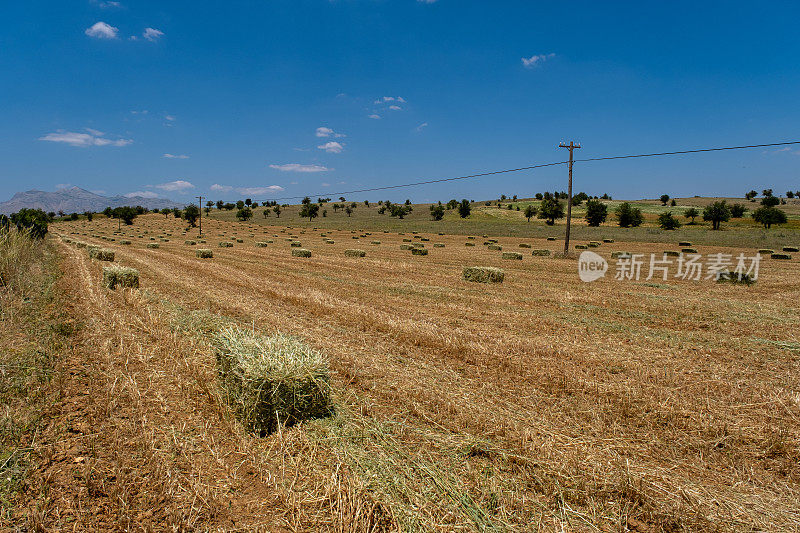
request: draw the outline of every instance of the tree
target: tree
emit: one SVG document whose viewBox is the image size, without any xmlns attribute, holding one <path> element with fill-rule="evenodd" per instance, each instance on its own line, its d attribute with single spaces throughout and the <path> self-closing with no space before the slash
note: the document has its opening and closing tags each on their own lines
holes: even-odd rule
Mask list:
<svg viewBox="0 0 800 533">
<path fill-rule="evenodd" d="M 303 204 L 301 205 L 307 205 L 311 203 L 311 201 L 309 197 L 307 196 L 305 197 L 304 197 L 301 203 Z"/>
<path fill-rule="evenodd" d="M 248 207 L 242 207 L 237 211 L 236 216 L 239 219 L 244 222 L 252 218 L 252 210 Z"/>
<path fill-rule="evenodd" d="M 793 191 L 787 191 L 786 193 L 786 197 L 790 199 L 794 198 L 795 194 Z"/>
<path fill-rule="evenodd" d="M 248 205 L 248 207 L 252 205 L 252 200 L 250 198 L 246 198 L 244 202 L 247 207 Z"/>
<path fill-rule="evenodd" d="M 745 199 L 746 199 L 750 201 L 754 201 L 754 198 L 759 195 L 758 194 L 757 192 L 758 191 L 752 190 L 745 194 Z"/>
<path fill-rule="evenodd" d="M 755 210 L 752 214 L 752 218 L 757 222 L 764 225 L 766 229 L 770 228 L 772 224 L 783 224 L 787 222 L 787 215 L 781 210 L 772 206 L 764 206 Z"/>
<path fill-rule="evenodd" d="M 390 208 L 390 216 L 395 217 L 402 219 L 414 209 L 409 205 L 392 204 Z"/>
<path fill-rule="evenodd" d="M 174 208 L 173 211 L 174 218 L 182 218 L 182 212 L 180 209 L 176 208 Z"/>
<path fill-rule="evenodd" d="M 690 226 L 695 224 L 695 218 L 700 215 L 699 211 L 695 208 L 691 207 L 684 212 L 684 217 L 688 219 L 691 218 L 691 222 L 689 222 Z"/>
<path fill-rule="evenodd" d="M 670 203 L 670 205 L 674 207 L 677 206 L 677 203 L 675 199 L 673 198 Z"/>
<path fill-rule="evenodd" d="M 94 214 L 90 211 L 86 211 L 84 214 L 86 217 L 87 221 L 91 222 L 93 219 Z"/>
<path fill-rule="evenodd" d="M 542 200 L 537 214 L 538 218 L 543 219 L 547 225 L 554 225 L 556 219 L 564 218 L 564 204 L 554 197 L 547 197 Z"/>
<path fill-rule="evenodd" d="M 367 208 L 368 206 L 369 208 L 370 204 L 368 200 L 364 200 L 364 204 Z"/>
<path fill-rule="evenodd" d="M 217 209 L 222 210 L 225 204 L 225 202 L 221 200 L 217 200 L 215 206 L 216 204 Z"/>
<path fill-rule="evenodd" d="M 340 196 L 339 198 L 340 202 L 345 202 L 346 200 L 347 199 L 343 196 Z"/>
<path fill-rule="evenodd" d="M 245 205 L 244 201 L 240 200 L 238 201 L 237 201 L 235 205 L 238 210 L 244 209 Z"/>
<path fill-rule="evenodd" d="M 438 204 L 430 206 L 430 212 L 431 216 L 434 221 L 439 221 L 443 219 L 445 212 L 444 206 L 439 202 Z"/>
<path fill-rule="evenodd" d="M 223 208 L 229 211 L 232 210 L 237 206 L 233 203 L 229 202 L 224 204 Z"/>
<path fill-rule="evenodd" d="M 535 216 L 537 212 L 537 208 L 535 207 L 531 204 L 530 204 L 525 208 L 524 215 L 529 223 L 530 219 Z"/>
<path fill-rule="evenodd" d="M 270 210 L 268 209 L 264 209 L 263 211 L 263 215 L 265 219 L 269 216 L 270 212 Z"/>
<path fill-rule="evenodd" d="M 299 215 L 304 218 L 309 218 L 309 221 L 311 221 L 318 216 L 319 210 L 319 204 L 308 203 L 303 205 L 302 209 L 300 210 Z"/>
<path fill-rule="evenodd" d="M 704 209 L 703 218 L 706 221 L 712 221 L 712 230 L 719 230 L 720 228 L 721 222 L 728 222 L 731 216 L 731 212 L 725 200 L 721 200 L 709 205 Z"/>
<path fill-rule="evenodd" d="M 348 206 L 346 208 L 345 206 L 345 211 L 348 217 L 350 217 L 353 211 L 352 207 Z"/>
<path fill-rule="evenodd" d="M 273 208 L 273 210 L 275 213 L 277 218 L 280 218 L 280 215 L 282 211 L 280 206 L 279 205 L 275 205 Z"/>
<path fill-rule="evenodd" d="M 679 228 L 681 224 L 678 219 L 673 216 L 670 211 L 660 214 L 658 219 L 661 229 L 666 230 L 673 230 Z"/>
<path fill-rule="evenodd" d="M 662 202 L 662 206 L 666 206 L 668 201 L 670 200 L 670 196 L 667 194 L 662 194 L 660 197 L 660 201 Z"/>
<path fill-rule="evenodd" d="M 731 217 L 734 218 L 742 218 L 747 210 L 747 208 L 742 204 L 737 204 L 730 205 Z"/>
<path fill-rule="evenodd" d="M 762 198 L 761 203 L 761 205 L 767 207 L 773 207 L 780 204 L 780 199 L 777 197 L 770 195 L 766 195 Z"/>
<path fill-rule="evenodd" d="M 585 219 L 588 225 L 596 227 L 605 222 L 607 218 L 607 205 L 598 200 L 591 200 L 587 202 Z"/>
<path fill-rule="evenodd" d="M 765 189 L 762 191 L 762 195 L 766 197 L 773 196 L 773 189 L 769 188 L 771 189 Z"/>
<path fill-rule="evenodd" d="M 467 199 L 463 199 L 460 203 L 458 208 L 459 214 L 461 218 L 466 218 L 470 216 L 471 211 L 471 207 L 470 203 Z"/>
<path fill-rule="evenodd" d="M 620 227 L 637 227 L 641 225 L 643 221 L 643 217 L 640 208 L 632 207 L 630 203 L 624 202 L 615 209 L 615 214 L 618 219 L 618 223 Z"/>
<path fill-rule="evenodd" d="M 210 209 L 214 206 L 214 202 L 212 201 L 207 201 L 205 211 L 206 211 L 206 215 L 209 215 L 210 211 Z"/>
<path fill-rule="evenodd" d="M 48 231 L 48 224 L 51 220 L 47 213 L 39 209 L 22 208 L 19 212 L 11 214 L 9 221 L 17 226 L 18 231 L 23 232 L 27 232 L 31 238 L 38 239 L 43 239 Z"/>
<path fill-rule="evenodd" d="M 197 220 L 200 215 L 200 209 L 194 204 L 190 204 L 184 208 L 183 215 L 184 219 L 188 222 L 191 227 L 195 227 Z"/>
</svg>

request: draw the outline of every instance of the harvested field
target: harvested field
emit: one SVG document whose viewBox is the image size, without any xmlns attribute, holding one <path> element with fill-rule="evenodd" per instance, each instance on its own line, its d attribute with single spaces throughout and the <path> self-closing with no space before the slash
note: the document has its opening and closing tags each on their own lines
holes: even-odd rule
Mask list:
<svg viewBox="0 0 800 533">
<path fill-rule="evenodd" d="M 254 243 L 282 228 L 204 220 L 204 231 L 238 235 L 247 245 L 218 250 L 214 261 L 199 261 L 193 248 L 165 242 L 157 253 L 140 246 L 114 246 L 118 263 L 138 269 L 147 291 L 99 291 L 101 263 L 91 262 L 72 245 L 58 242 L 73 277 L 74 312 L 88 324 L 80 337 L 95 387 L 94 409 L 79 445 L 92 467 L 83 469 L 88 489 L 69 486 L 67 473 L 49 479 L 69 498 L 48 501 L 42 521 L 52 529 L 98 505 L 117 524 L 170 524 L 177 528 L 295 530 L 543 530 L 566 531 L 797 530 L 800 526 L 800 374 L 797 336 L 800 262 L 763 260 L 758 282 L 752 285 L 667 279 L 616 281 L 611 267 L 605 280 L 580 283 L 575 259 L 538 255 L 511 262 L 486 247 L 465 247 L 466 236 L 436 236 L 446 246 L 422 260 L 401 249 L 402 235 L 382 234 L 384 244 L 357 261 L 343 258 L 351 233 L 325 227 L 334 244 L 325 244 L 318 231 L 306 227 L 303 241 L 314 257 L 298 262 L 288 241 L 260 249 Z M 249 434 L 229 411 L 218 390 L 211 334 L 227 325 L 295 336 L 329 360 L 335 416 L 283 428 L 264 439 Z M 614 252 L 663 255 L 664 243 L 615 242 L 594 250 L 608 260 Z M 461 269 L 475 264 L 504 268 L 504 284 L 468 283 Z M 123 236 L 137 243 L 143 228 L 159 234 L 178 229 L 178 222 L 147 215 Z M 701 253 L 753 253 L 757 250 L 702 246 Z M 88 224 L 60 223 L 55 232 L 88 231 Z M 543 238 L 524 237 L 536 251 L 554 247 Z M 113 223 L 96 219 L 92 232 L 112 234 Z M 499 245 L 519 249 L 520 238 L 498 237 Z M 66 454 L 79 442 L 73 435 L 57 448 Z"/>
</svg>

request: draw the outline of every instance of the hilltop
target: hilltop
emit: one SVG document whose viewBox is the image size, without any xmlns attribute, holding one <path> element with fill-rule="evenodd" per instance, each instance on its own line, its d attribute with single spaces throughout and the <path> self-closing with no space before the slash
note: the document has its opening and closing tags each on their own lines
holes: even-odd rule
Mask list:
<svg viewBox="0 0 800 533">
<path fill-rule="evenodd" d="M 5 214 L 16 212 L 23 208 L 37 208 L 47 212 L 82 213 L 86 211 L 98 212 L 103 210 L 107 207 L 117 207 L 126 205 L 135 206 L 139 205 L 148 209 L 182 207 L 184 205 L 165 198 L 148 198 L 140 196 L 116 196 L 108 197 L 97 194 L 78 187 L 74 187 L 53 192 L 34 190 L 16 193 L 9 201 L 0 203 L 0 213 Z"/>
</svg>

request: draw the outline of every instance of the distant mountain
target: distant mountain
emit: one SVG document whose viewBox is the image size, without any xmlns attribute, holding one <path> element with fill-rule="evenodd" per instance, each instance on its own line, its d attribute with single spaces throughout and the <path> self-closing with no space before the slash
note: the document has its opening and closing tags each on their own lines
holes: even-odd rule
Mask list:
<svg viewBox="0 0 800 533">
<path fill-rule="evenodd" d="M 185 205 L 163 198 L 147 198 L 139 196 L 128 197 L 122 196 L 105 197 L 77 187 L 50 192 L 35 190 L 16 193 L 9 201 L 0 203 L 0 213 L 8 215 L 23 208 L 39 208 L 46 212 L 82 213 L 86 211 L 101 212 L 107 207 L 134 206 L 141 206 L 148 209 L 181 208 Z"/>
</svg>

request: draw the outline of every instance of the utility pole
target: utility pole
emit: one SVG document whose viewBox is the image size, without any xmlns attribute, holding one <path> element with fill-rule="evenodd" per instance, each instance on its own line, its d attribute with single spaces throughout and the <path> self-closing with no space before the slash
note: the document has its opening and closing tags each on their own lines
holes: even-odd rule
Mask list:
<svg viewBox="0 0 800 533">
<path fill-rule="evenodd" d="M 202 201 L 203 197 L 201 196 L 197 196 L 198 200 L 199 200 L 198 204 L 199 208 L 199 236 L 202 236 Z"/>
<path fill-rule="evenodd" d="M 559 147 L 569 149 L 569 172 L 568 193 L 567 212 L 566 231 L 564 249 L 564 255 L 569 254 L 569 244 L 571 220 L 572 194 L 572 181 L 573 159 L 573 150 L 581 148 L 580 144 L 575 144 L 572 140 L 568 145 L 563 142 L 559 144 Z"/>
</svg>

